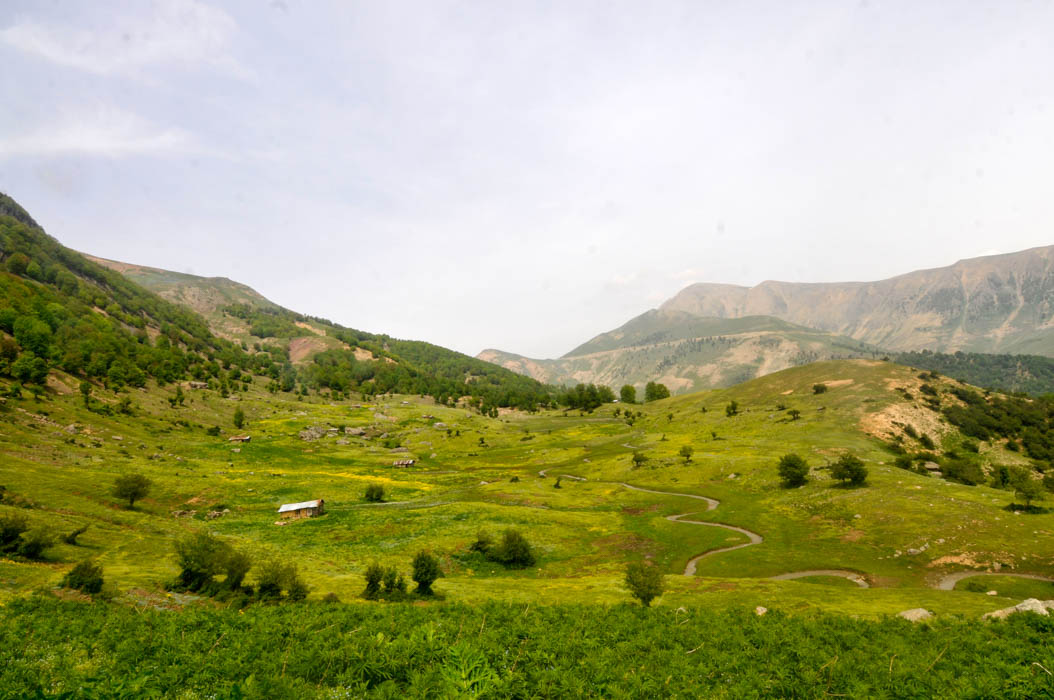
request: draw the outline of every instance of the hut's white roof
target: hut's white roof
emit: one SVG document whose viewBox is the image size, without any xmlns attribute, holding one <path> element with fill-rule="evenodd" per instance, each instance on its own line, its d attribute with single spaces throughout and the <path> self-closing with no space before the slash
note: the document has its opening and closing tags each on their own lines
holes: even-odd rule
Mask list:
<svg viewBox="0 0 1054 700">
<path fill-rule="evenodd" d="M 302 509 L 317 508 L 321 506 L 323 500 L 319 499 L 305 502 L 289 504 L 285 504 L 280 507 L 278 511 L 279 513 L 302 510 Z"/>
</svg>

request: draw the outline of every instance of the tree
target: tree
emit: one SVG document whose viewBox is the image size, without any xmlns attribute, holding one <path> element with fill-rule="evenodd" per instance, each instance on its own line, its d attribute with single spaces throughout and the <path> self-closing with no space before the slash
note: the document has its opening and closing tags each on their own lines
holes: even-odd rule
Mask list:
<svg viewBox="0 0 1054 700">
<path fill-rule="evenodd" d="M 798 421 L 802 412 L 798 409 L 789 409 L 788 414 L 791 418 L 792 421 Z"/>
<path fill-rule="evenodd" d="M 240 429 L 244 426 L 245 422 L 245 415 L 243 410 L 240 406 L 236 408 L 233 417 L 233 423 L 236 428 Z"/>
<path fill-rule="evenodd" d="M 227 548 L 223 568 L 226 575 L 224 582 L 225 586 L 232 591 L 236 591 L 240 589 L 245 578 L 252 566 L 252 558 L 248 553 L 231 548 Z"/>
<path fill-rule="evenodd" d="M 18 548 L 22 534 L 29 529 L 29 521 L 22 515 L 15 513 L 11 514 L 0 514 L 0 552 L 7 553 L 14 553 Z"/>
<path fill-rule="evenodd" d="M 658 568 L 649 563 L 643 561 L 631 563 L 626 568 L 625 583 L 634 598 L 638 599 L 644 607 L 649 607 L 652 600 L 662 595 L 664 588 L 664 579 Z"/>
<path fill-rule="evenodd" d="M 9 257 L 6 264 L 8 271 L 19 276 L 24 276 L 30 263 L 30 259 L 24 253 L 15 253 Z"/>
<path fill-rule="evenodd" d="M 1024 500 L 1027 508 L 1031 508 L 1033 501 L 1042 500 L 1045 494 L 1042 484 L 1039 480 L 1032 479 L 1028 472 L 1016 479 L 1014 485 L 1016 497 Z"/>
<path fill-rule="evenodd" d="M 151 480 L 141 474 L 135 473 L 129 473 L 121 476 L 116 479 L 112 491 L 112 495 L 117 498 L 128 501 L 128 508 L 133 510 L 135 501 L 140 500 L 148 494 L 152 484 Z"/>
<path fill-rule="evenodd" d="M 636 390 L 633 385 L 625 384 L 620 390 L 620 401 L 624 404 L 636 404 Z"/>
<path fill-rule="evenodd" d="M 92 391 L 92 387 L 91 383 L 86 380 L 80 383 L 80 392 L 82 396 L 85 407 L 90 407 L 90 398 Z"/>
<path fill-rule="evenodd" d="M 670 393 L 667 387 L 663 384 L 655 382 L 647 382 L 645 389 L 645 401 L 648 402 L 664 399 L 669 397 Z"/>
<path fill-rule="evenodd" d="M 823 383 L 817 383 L 812 386 L 813 394 L 817 395 L 825 393 L 828 391 L 828 386 Z"/>
<path fill-rule="evenodd" d="M 733 417 L 738 415 L 738 403 L 733 400 L 726 406 L 725 412 L 727 417 Z"/>
<path fill-rule="evenodd" d="M 438 559 L 426 551 L 422 550 L 415 555 L 412 562 L 412 579 L 417 585 L 417 592 L 422 595 L 433 595 L 432 586 L 436 579 L 442 576 L 442 573 Z"/>
<path fill-rule="evenodd" d="M 632 461 L 635 468 L 640 468 L 647 460 L 646 455 L 642 452 L 638 450 L 633 453 L 632 457 Z"/>
<path fill-rule="evenodd" d="M 308 587 L 300 578 L 295 565 L 282 563 L 280 560 L 274 559 L 266 563 L 258 577 L 257 584 L 257 596 L 264 600 L 280 600 L 285 592 L 285 599 L 289 601 L 297 601 L 305 599 L 309 591 Z"/>
<path fill-rule="evenodd" d="M 214 578 L 224 571 L 230 548 L 226 543 L 205 532 L 199 532 L 187 536 L 177 541 L 175 547 L 178 567 L 180 567 L 179 584 L 184 588 L 191 591 L 199 591 L 213 583 Z"/>
<path fill-rule="evenodd" d="M 868 472 L 862 460 L 850 454 L 843 454 L 831 468 L 831 473 L 833 477 L 851 485 L 858 486 L 866 482 Z"/>
<path fill-rule="evenodd" d="M 365 490 L 364 497 L 369 502 L 383 502 L 384 498 L 384 488 L 382 484 L 373 483 L 368 485 Z"/>
<path fill-rule="evenodd" d="M 686 464 L 691 461 L 694 450 L 691 446 L 685 445 L 680 448 L 679 453 L 684 460 Z"/>
<path fill-rule="evenodd" d="M 34 560 L 39 560 L 42 556 L 44 551 L 54 544 L 54 538 L 47 531 L 40 528 L 36 528 L 22 535 L 17 551 L 18 555 L 27 559 Z"/>
<path fill-rule="evenodd" d="M 780 458 L 778 465 L 778 473 L 784 487 L 790 488 L 804 485 L 807 481 L 809 468 L 805 460 L 800 456 L 794 453 L 789 453 Z"/>
</svg>

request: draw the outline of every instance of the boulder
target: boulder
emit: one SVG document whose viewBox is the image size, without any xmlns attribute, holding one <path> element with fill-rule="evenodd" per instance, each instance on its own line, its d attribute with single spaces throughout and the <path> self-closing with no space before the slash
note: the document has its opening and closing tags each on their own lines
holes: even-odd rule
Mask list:
<svg viewBox="0 0 1054 700">
<path fill-rule="evenodd" d="M 1054 609 L 1054 600 L 1042 601 L 1032 598 L 1030 598 L 1017 605 L 984 614 L 982 619 L 1006 619 L 1009 615 L 1021 612 L 1031 612 L 1045 616 L 1049 615 L 1049 610 Z"/>
<path fill-rule="evenodd" d="M 768 611 L 769 610 L 765 607 L 761 606 L 757 606 L 754 611 L 757 616 L 761 616 L 765 615 Z"/>
<path fill-rule="evenodd" d="M 898 616 L 911 622 L 917 622 L 931 618 L 934 615 L 929 611 L 923 608 L 917 608 L 913 609 L 907 610 L 898 613 Z"/>
</svg>

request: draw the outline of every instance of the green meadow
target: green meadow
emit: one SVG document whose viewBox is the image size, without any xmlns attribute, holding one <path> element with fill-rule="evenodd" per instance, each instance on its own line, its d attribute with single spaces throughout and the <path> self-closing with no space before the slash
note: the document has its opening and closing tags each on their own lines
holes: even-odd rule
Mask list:
<svg viewBox="0 0 1054 700">
<path fill-rule="evenodd" d="M 9 399 L 2 407 L 0 481 L 7 495 L 3 511 L 20 513 L 57 536 L 87 525 L 76 546 L 59 542 L 41 562 L 0 560 L 0 599 L 7 601 L 54 587 L 76 562 L 91 557 L 102 565 L 110 589 L 127 602 L 154 605 L 177 574 L 173 543 L 191 531 L 206 530 L 249 552 L 256 562 L 275 559 L 295 564 L 317 599 L 331 592 L 344 601 L 359 601 L 365 567 L 374 561 L 408 572 L 411 557 L 422 549 L 438 556 L 444 575 L 435 586 L 445 602 L 615 603 L 629 599 L 621 579 L 627 563 L 646 558 L 663 570 L 667 590 L 657 605 L 744 609 L 759 605 L 792 613 L 836 611 L 872 618 L 920 606 L 942 615 L 975 616 L 1051 590 L 1051 583 L 1011 578 L 961 580 L 953 590 L 936 590 L 942 576 L 962 571 L 1054 575 L 1054 515 L 1007 512 L 1014 492 L 960 484 L 896 467 L 882 432 L 889 416 L 920 416 L 918 428 L 953 450 L 963 437 L 903 394 L 921 383 L 913 370 L 888 363 L 857 360 L 819 363 L 782 372 L 737 386 L 631 406 L 608 404 L 594 411 L 502 412 L 496 419 L 415 396 L 387 396 L 368 401 L 268 393 L 261 379 L 226 399 L 210 390 L 187 390 L 183 407 L 169 406 L 174 389 L 149 387 L 119 395 L 98 388 L 93 396 L 109 403 L 131 396 L 133 416 L 87 412 L 80 395 L 60 381 L 42 398 Z M 526 570 L 508 570 L 469 550 L 481 530 L 498 536 L 508 527 L 521 531 L 534 547 L 538 562 Z M 110 493 L 115 478 L 130 471 L 144 474 L 154 483 L 148 496 L 130 509 Z M 825 468 L 846 452 L 863 459 L 869 473 L 866 486 L 845 488 Z M 792 490 L 780 487 L 775 462 L 789 451 L 802 455 L 811 467 L 808 484 Z M 280 504 L 324 498 L 325 515 L 277 525 Z M 688 561 L 710 550 L 748 543 L 746 534 L 671 518 L 743 527 L 764 538 L 760 543 L 698 559 L 695 576 L 683 575 Z M 995 443 L 983 446 L 985 464 L 1025 463 L 1025 459 Z M 363 496 L 370 483 L 385 487 L 385 503 L 370 503 Z M 235 409 L 242 408 L 248 424 L 239 431 L 232 424 Z M 301 439 L 302 431 L 322 427 L 318 439 Z M 823 570 L 858 576 L 869 588 Z M 249 443 L 229 443 L 230 435 L 251 434 Z M 693 494 L 721 501 L 713 511 Z M 797 572 L 802 578 L 775 581 L 771 577 Z M 416 459 L 412 467 L 392 466 L 402 459 Z M 694 450 L 689 461 L 679 454 L 684 445 Z M 814 394 L 816 383 L 827 383 L 827 393 Z M 726 414 L 731 401 L 738 403 L 738 415 Z"/>
</svg>

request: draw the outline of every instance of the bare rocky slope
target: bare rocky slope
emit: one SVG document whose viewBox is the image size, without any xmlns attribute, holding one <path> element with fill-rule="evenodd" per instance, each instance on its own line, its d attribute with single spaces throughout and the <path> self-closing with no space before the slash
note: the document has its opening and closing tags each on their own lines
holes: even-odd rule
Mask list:
<svg viewBox="0 0 1054 700">
<path fill-rule="evenodd" d="M 765 315 L 842 335 L 891 350 L 915 350 L 1020 353 L 1054 356 L 1054 245 L 1014 253 L 962 260 L 948 267 L 917 271 L 889 279 L 873 282 L 819 283 L 814 284 L 767 281 L 752 287 L 703 283 L 690 285 L 661 306 L 660 310 L 684 312 L 696 316 L 727 318 Z"/>
</svg>

